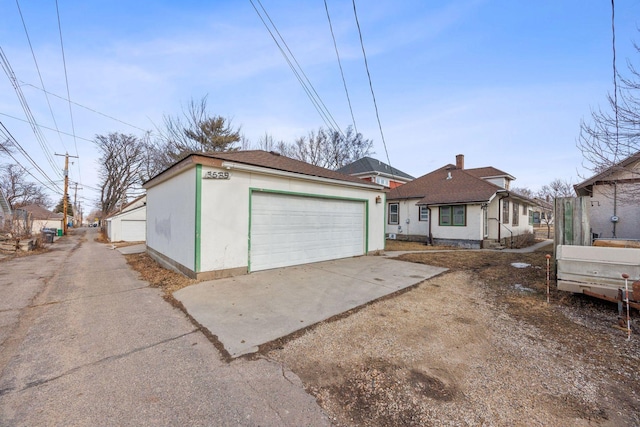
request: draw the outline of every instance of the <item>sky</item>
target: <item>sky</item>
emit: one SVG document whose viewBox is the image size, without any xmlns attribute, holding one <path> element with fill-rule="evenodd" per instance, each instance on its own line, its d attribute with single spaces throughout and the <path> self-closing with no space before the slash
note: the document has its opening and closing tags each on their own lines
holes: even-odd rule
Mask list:
<svg viewBox="0 0 640 427">
<path fill-rule="evenodd" d="M 356 0 L 357 11 L 380 122 L 379 128 L 351 0 L 326 0 L 358 132 L 374 142 L 373 156 L 417 178 L 454 160 L 457 154 L 465 154 L 465 168 L 492 166 L 516 176 L 515 186 L 537 190 L 557 177 L 577 183 L 590 176 L 576 144 L 582 120 L 590 121 L 590 110 L 606 106 L 606 95 L 613 90 L 611 2 L 603 0 L 540 0 L 535 2 L 478 0 L 442 1 L 406 0 Z M 288 65 L 250 1 L 145 1 L 94 1 L 58 0 L 59 23 L 55 0 L 0 0 L 0 47 L 43 138 L 37 139 L 4 64 L 0 79 L 0 121 L 37 164 L 38 169 L 19 153 L 13 155 L 39 180 L 60 192 L 65 158 L 56 154 L 70 153 L 69 179 L 81 188 L 77 196 L 88 213 L 99 197 L 98 156 L 93 137 L 114 132 L 143 136 L 146 130 L 155 131 L 166 115 L 177 116 L 190 100 L 206 96 L 210 114 L 226 117 L 255 145 L 263 134 L 288 142 L 326 125 Z M 353 123 L 323 1 L 260 0 L 324 104 L 342 130 Z M 627 61 L 638 64 L 639 55 L 633 45 L 639 38 L 640 1 L 616 1 L 616 49 L 618 69 L 625 72 Z M 0 163 L 16 163 L 13 159 L 0 155 Z M 51 191 L 54 203 L 62 196 Z"/>
</svg>

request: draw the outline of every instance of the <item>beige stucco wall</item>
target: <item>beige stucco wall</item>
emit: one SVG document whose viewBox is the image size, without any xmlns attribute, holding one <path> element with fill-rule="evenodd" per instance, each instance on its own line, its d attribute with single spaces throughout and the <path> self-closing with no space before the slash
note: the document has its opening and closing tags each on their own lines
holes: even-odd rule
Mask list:
<svg viewBox="0 0 640 427">
<path fill-rule="evenodd" d="M 195 168 L 190 168 L 169 180 L 162 182 L 155 186 L 147 189 L 147 222 L 146 226 L 147 246 L 155 251 L 180 264 L 191 270 L 195 268 L 195 223 L 196 177 Z"/>
<path fill-rule="evenodd" d="M 231 178 L 227 180 L 211 179 L 202 179 L 202 213 L 201 228 L 202 232 L 201 249 L 201 271 L 223 270 L 248 267 L 248 253 L 250 189 L 262 189 L 313 196 L 326 196 L 368 200 L 369 217 L 368 222 L 368 251 L 384 250 L 384 193 L 379 190 L 373 190 L 323 182 L 314 182 L 304 178 L 273 176 L 255 172 L 230 169 Z M 205 166 L 202 170 L 203 177 L 209 171 L 218 172 L 223 170 Z M 381 196 L 382 203 L 375 203 L 376 196 Z"/>
<path fill-rule="evenodd" d="M 640 202 L 637 195 L 640 190 L 640 184 L 617 184 L 617 191 L 616 206 L 614 211 L 614 189 L 613 185 L 593 185 L 593 196 L 587 200 L 587 206 L 591 230 L 592 233 L 596 233 L 599 237 L 609 238 L 613 238 L 613 224 L 610 219 L 615 213 L 619 220 L 616 226 L 615 238 L 640 239 Z"/>
</svg>

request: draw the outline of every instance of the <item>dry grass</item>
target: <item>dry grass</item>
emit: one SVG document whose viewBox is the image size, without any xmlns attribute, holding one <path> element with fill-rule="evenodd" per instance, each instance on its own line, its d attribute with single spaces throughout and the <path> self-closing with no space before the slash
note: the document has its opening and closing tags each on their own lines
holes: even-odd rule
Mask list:
<svg viewBox="0 0 640 427">
<path fill-rule="evenodd" d="M 160 288 L 164 292 L 165 296 L 170 296 L 173 292 L 198 282 L 197 280 L 189 278 L 183 275 L 167 269 L 163 268 L 150 257 L 146 253 L 138 254 L 125 255 L 128 264 L 135 270 L 140 273 L 142 279 L 146 281 L 153 287 Z"/>
<path fill-rule="evenodd" d="M 442 250 L 457 250 L 461 248 L 449 246 L 430 246 L 425 243 L 417 242 L 402 241 L 398 240 L 386 240 L 385 245 L 385 251 L 419 251 Z"/>
</svg>

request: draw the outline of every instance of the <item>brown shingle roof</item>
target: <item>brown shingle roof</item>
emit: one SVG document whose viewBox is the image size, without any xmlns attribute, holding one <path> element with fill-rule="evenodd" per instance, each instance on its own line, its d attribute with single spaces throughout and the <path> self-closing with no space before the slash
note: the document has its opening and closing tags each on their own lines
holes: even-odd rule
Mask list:
<svg viewBox="0 0 640 427">
<path fill-rule="evenodd" d="M 373 188 L 381 188 L 381 186 L 367 182 L 355 177 L 287 157 L 273 152 L 269 152 L 261 150 L 249 150 L 247 151 L 238 151 L 207 153 L 193 153 L 176 163 L 147 182 L 150 182 L 174 167 L 184 162 L 190 162 L 192 157 L 202 157 L 244 164 L 248 165 L 268 168 L 276 170 L 288 172 L 355 183 Z"/>
<path fill-rule="evenodd" d="M 446 204 L 480 202 L 488 202 L 497 191 L 506 191 L 500 187 L 475 176 L 464 169 L 456 169 L 454 165 L 450 164 L 425 175 L 390 191 L 387 196 L 387 200 L 419 198 L 418 204 Z M 450 173 L 451 178 L 447 179 Z"/>
<path fill-rule="evenodd" d="M 32 204 L 19 208 L 26 211 L 32 214 L 32 219 L 63 219 L 63 213 L 54 213 L 38 205 Z"/>
<path fill-rule="evenodd" d="M 465 169 L 466 172 L 478 178 L 499 177 L 503 176 L 511 179 L 515 179 L 513 176 L 505 172 L 490 166 L 488 167 L 484 167 L 469 169 Z"/>
</svg>

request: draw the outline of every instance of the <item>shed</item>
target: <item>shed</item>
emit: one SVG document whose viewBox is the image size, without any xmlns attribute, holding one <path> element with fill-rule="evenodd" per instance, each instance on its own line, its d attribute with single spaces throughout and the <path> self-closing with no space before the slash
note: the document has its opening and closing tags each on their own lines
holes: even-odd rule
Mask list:
<svg viewBox="0 0 640 427">
<path fill-rule="evenodd" d="M 356 178 L 270 152 L 255 150 L 205 154 L 191 154 L 143 184 L 147 192 L 147 251 L 157 261 L 190 277 L 207 279 L 233 276 L 262 270 L 341 258 L 364 255 L 384 249 L 384 192 L 382 187 Z"/>
<path fill-rule="evenodd" d="M 146 195 L 142 195 L 131 202 L 122 207 L 120 211 L 106 218 L 106 226 L 108 239 L 112 242 L 120 241 L 131 242 L 141 242 L 146 240 Z"/>
</svg>

